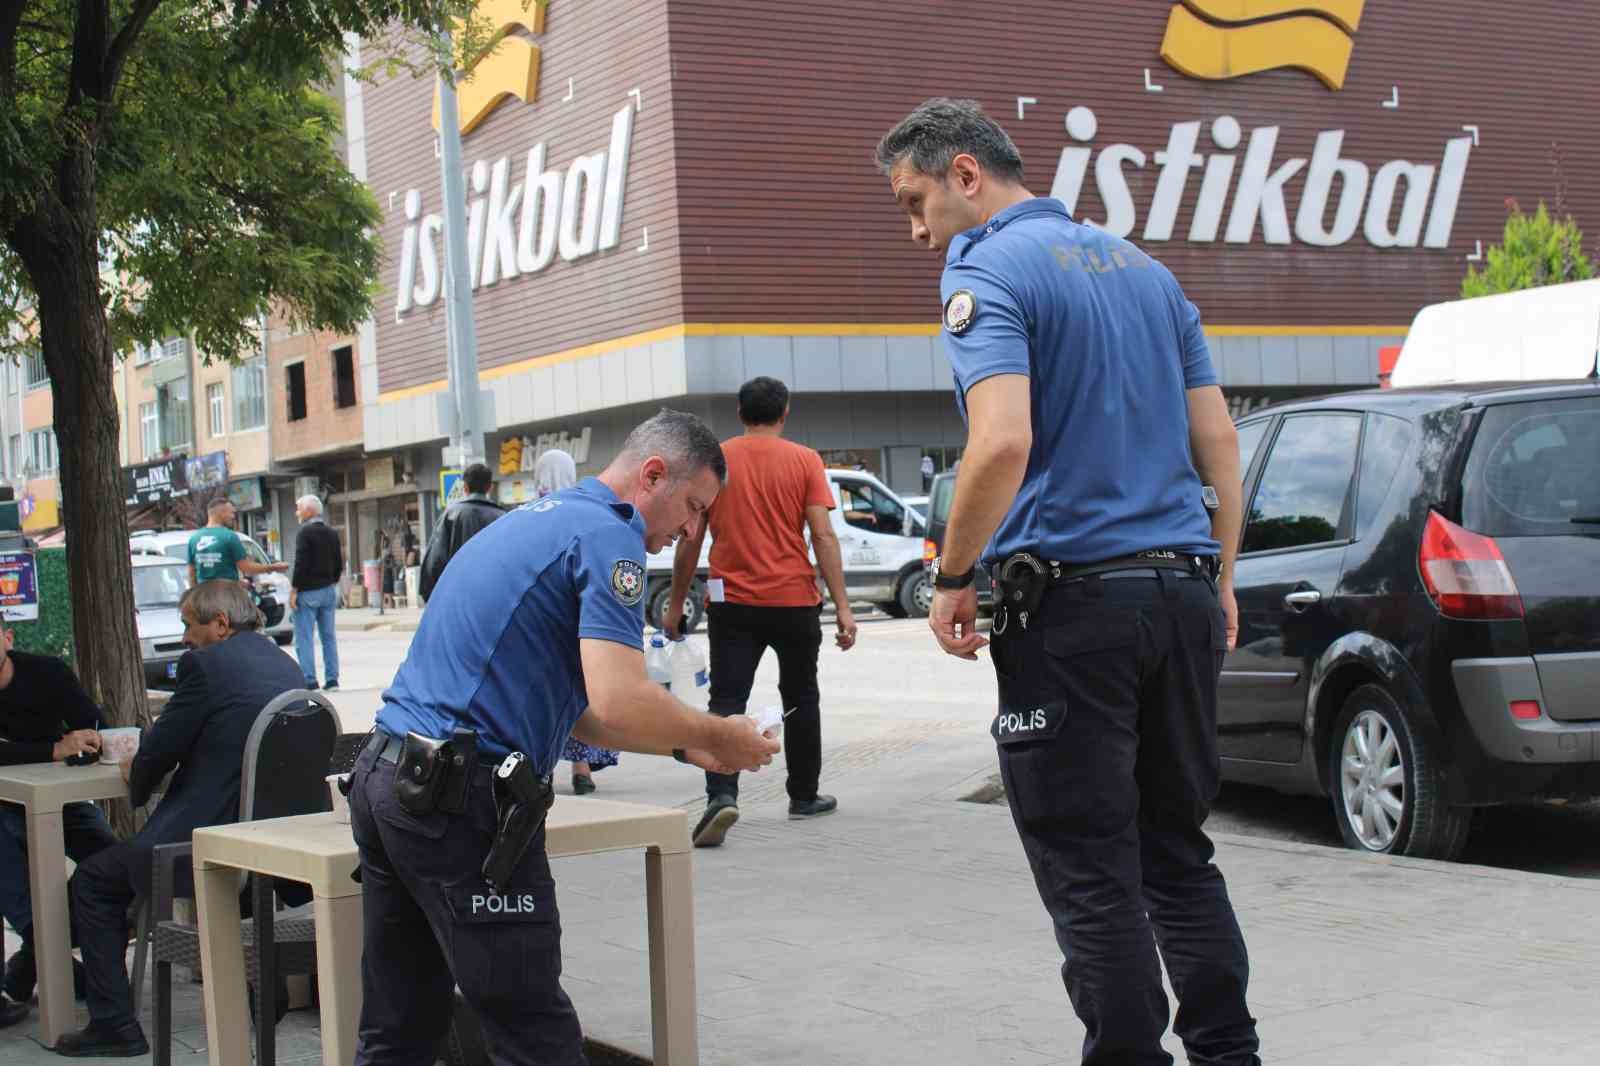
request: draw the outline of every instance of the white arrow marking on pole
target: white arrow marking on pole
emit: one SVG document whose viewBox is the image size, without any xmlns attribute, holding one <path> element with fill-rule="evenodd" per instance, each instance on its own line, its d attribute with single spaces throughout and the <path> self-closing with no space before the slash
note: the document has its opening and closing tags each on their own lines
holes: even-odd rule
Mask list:
<svg viewBox="0 0 1600 1066">
<path fill-rule="evenodd" d="M 1020 96 L 1016 98 L 1017 100 L 1017 113 L 1019 121 L 1025 119 L 1025 106 L 1030 105 L 1034 105 L 1038 103 L 1038 99 L 1030 96 Z"/>
<path fill-rule="evenodd" d="M 1475 125 L 1463 125 L 1461 128 L 1465 131 L 1471 133 L 1474 147 L 1479 146 L 1480 136 L 1480 128 Z"/>
<path fill-rule="evenodd" d="M 1466 256 L 1467 261 L 1471 262 L 1480 261 L 1484 258 L 1483 248 L 1481 240 L 1475 240 L 1475 252 Z"/>
<path fill-rule="evenodd" d="M 643 239 L 641 245 L 637 247 L 637 251 L 642 253 L 647 251 L 649 246 L 648 239 L 648 228 L 644 227 L 642 231 L 643 235 Z"/>
<path fill-rule="evenodd" d="M 1144 68 L 1144 87 L 1146 92 L 1163 92 L 1165 87 L 1154 84 L 1151 78 L 1151 73 L 1149 68 Z"/>
<path fill-rule="evenodd" d="M 1398 109 L 1400 105 L 1399 91 L 1397 85 L 1392 86 L 1391 99 L 1382 102 L 1382 107 L 1390 109 Z"/>
</svg>

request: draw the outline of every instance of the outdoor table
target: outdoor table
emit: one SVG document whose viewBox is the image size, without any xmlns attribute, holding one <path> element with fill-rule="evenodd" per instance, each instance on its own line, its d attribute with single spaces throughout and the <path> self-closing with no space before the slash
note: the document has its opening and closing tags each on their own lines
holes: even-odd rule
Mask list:
<svg viewBox="0 0 1600 1066">
<path fill-rule="evenodd" d="M 352 878 L 360 859 L 348 824 L 324 813 L 197 829 L 192 838 L 210 1065 L 250 1066 L 250 1043 L 236 870 L 308 883 L 313 892 L 324 1066 L 350 1066 L 354 1058 L 361 1004 L 362 887 Z M 644 849 L 645 861 L 654 1060 L 657 1066 L 695 1066 L 698 1062 L 694 952 L 692 860 L 687 811 L 602 800 L 585 799 L 556 803 L 547 822 L 547 852 L 552 858 L 620 850 Z"/>
<path fill-rule="evenodd" d="M 39 1039 L 51 1048 L 61 1036 L 76 1028 L 62 810 L 67 803 L 127 797 L 119 766 L 99 763 L 77 766 L 54 762 L 0 767 L 0 799 L 24 807 L 39 1001 Z"/>
</svg>

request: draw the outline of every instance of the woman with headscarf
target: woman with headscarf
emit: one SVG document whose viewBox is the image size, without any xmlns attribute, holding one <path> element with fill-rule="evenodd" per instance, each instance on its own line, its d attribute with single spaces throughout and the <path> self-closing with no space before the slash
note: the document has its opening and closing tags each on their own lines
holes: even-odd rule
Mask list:
<svg viewBox="0 0 1600 1066">
<path fill-rule="evenodd" d="M 561 758 L 573 763 L 572 786 L 575 794 L 584 795 L 595 791 L 592 773 L 619 763 L 618 752 L 585 744 L 570 737 Z M 541 454 L 535 462 L 533 469 L 536 494 L 539 498 L 570 487 L 577 482 L 576 465 L 571 455 L 561 449 L 551 449 Z"/>
</svg>

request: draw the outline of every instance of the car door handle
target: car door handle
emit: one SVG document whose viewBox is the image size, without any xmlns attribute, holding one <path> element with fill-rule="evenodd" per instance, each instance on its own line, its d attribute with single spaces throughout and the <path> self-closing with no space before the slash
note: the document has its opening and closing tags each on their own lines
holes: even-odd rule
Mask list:
<svg viewBox="0 0 1600 1066">
<path fill-rule="evenodd" d="M 1300 613 L 1320 602 L 1322 595 L 1319 590 L 1313 589 L 1295 590 L 1285 596 L 1283 602 L 1286 608 L 1295 613 Z"/>
</svg>

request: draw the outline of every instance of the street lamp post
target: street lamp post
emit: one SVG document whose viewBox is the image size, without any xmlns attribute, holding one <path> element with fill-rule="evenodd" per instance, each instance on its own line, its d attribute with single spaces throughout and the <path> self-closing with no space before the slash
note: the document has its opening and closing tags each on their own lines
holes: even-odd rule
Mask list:
<svg viewBox="0 0 1600 1066">
<path fill-rule="evenodd" d="M 441 27 L 440 36 L 446 55 L 451 57 L 450 69 L 438 71 L 440 157 L 443 201 L 443 236 L 446 248 L 445 264 L 446 270 L 445 302 L 448 343 L 449 384 L 454 398 L 455 422 L 451 436 L 455 461 L 462 467 L 484 458 L 483 428 L 479 400 L 476 342 L 471 301 L 471 275 L 468 258 L 462 154 L 454 76 L 453 45 L 449 32 Z"/>
</svg>

